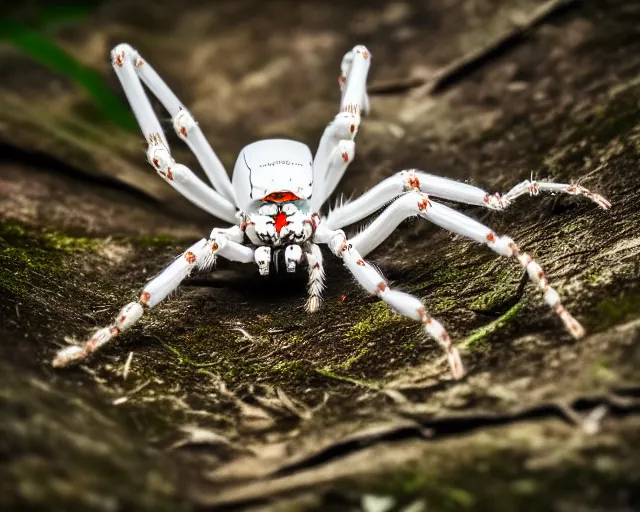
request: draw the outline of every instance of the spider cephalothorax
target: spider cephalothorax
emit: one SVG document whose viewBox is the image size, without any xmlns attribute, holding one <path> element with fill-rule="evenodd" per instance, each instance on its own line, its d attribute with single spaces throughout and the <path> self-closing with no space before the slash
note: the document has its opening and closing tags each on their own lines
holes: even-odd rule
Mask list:
<svg viewBox="0 0 640 512">
<path fill-rule="evenodd" d="M 391 289 L 381 274 L 362 258 L 385 240 L 405 218 L 417 216 L 486 245 L 500 255 L 515 258 L 543 293 L 544 300 L 558 315 L 569 332 L 576 338 L 583 336 L 583 328 L 562 305 L 558 294 L 549 284 L 542 268 L 509 237 L 499 236 L 489 228 L 449 207 L 433 201 L 433 197 L 502 211 L 523 194 L 537 195 L 541 191 L 585 196 L 606 210 L 610 205 L 603 197 L 575 184 L 563 184 L 525 180 L 503 195 L 489 193 L 477 187 L 414 170 L 402 171 L 386 179 L 355 200 L 342 204 L 323 217 L 320 210 L 334 190 L 354 156 L 356 136 L 361 118 L 370 108 L 365 84 L 372 56 L 364 46 L 356 46 L 343 57 L 339 80 L 342 96 L 340 111 L 325 130 L 315 156 L 304 143 L 281 139 L 262 140 L 246 146 L 237 158 L 232 181 L 191 115 L 160 77 L 129 45 L 120 44 L 112 52 L 112 63 L 148 143 L 147 159 L 161 177 L 193 203 L 233 226 L 225 229 L 214 228 L 209 237 L 195 243 L 145 286 L 138 301 L 125 305 L 111 325 L 99 330 L 82 346 L 71 346 L 59 351 L 53 361 L 53 366 L 62 367 L 79 362 L 140 319 L 145 309 L 154 307 L 179 286 L 182 280 L 197 270 L 210 270 L 217 256 L 235 261 L 257 264 L 260 274 L 267 276 L 280 251 L 284 251 L 286 270 L 294 273 L 300 264 L 306 264 L 309 275 L 309 294 L 306 310 L 313 313 L 320 308 L 324 279 L 320 244 L 326 244 L 334 255 L 339 256 L 361 286 L 385 302 L 398 313 L 420 322 L 427 333 L 445 349 L 454 376 L 460 378 L 464 372 L 458 352 L 443 326 L 428 314 L 420 300 L 406 293 Z M 159 122 L 141 84 L 146 84 L 172 116 L 175 131 L 196 155 L 212 186 L 199 179 L 190 169 L 174 160 Z M 349 240 L 343 229 L 386 207 L 368 227 Z"/>
</svg>

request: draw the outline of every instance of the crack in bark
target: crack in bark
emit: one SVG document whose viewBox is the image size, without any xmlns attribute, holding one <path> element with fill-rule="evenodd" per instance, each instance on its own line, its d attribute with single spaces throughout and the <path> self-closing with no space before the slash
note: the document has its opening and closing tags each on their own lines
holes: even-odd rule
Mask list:
<svg viewBox="0 0 640 512">
<path fill-rule="evenodd" d="M 415 77 L 392 81 L 372 84 L 368 89 L 369 95 L 400 94 L 419 87 L 425 87 L 424 94 L 437 94 L 445 91 L 492 60 L 505 54 L 527 38 L 533 29 L 548 21 L 552 18 L 564 12 L 570 7 L 576 7 L 580 0 L 550 0 L 540 6 L 523 22 L 518 24 L 510 31 L 491 41 L 485 46 L 470 52 L 438 70 L 430 78 L 421 78 Z"/>
<path fill-rule="evenodd" d="M 419 439 L 430 442 L 446 438 L 470 433 L 481 429 L 538 420 L 557 418 L 568 424 L 583 427 L 587 418 L 582 415 L 603 406 L 607 408 L 607 414 L 616 418 L 640 414 L 640 386 L 632 386 L 624 388 L 614 388 L 607 394 L 579 396 L 568 402 L 548 402 L 503 413 L 480 413 L 421 418 L 408 411 L 404 413 L 405 419 L 390 426 L 384 426 L 356 433 L 301 459 L 284 465 L 268 473 L 261 478 L 250 478 L 242 482 L 236 481 L 239 488 L 254 483 L 266 490 L 225 496 L 216 491 L 211 494 L 200 492 L 197 501 L 201 508 L 219 510 L 245 510 L 251 507 L 264 505 L 284 495 L 291 497 L 329 482 L 300 478 L 301 474 L 339 461 L 358 452 L 371 448 L 380 443 L 391 443 Z M 289 478 L 294 479 L 289 483 L 285 483 Z"/>
<path fill-rule="evenodd" d="M 417 438 L 432 441 L 451 436 L 468 433 L 482 428 L 505 425 L 525 421 L 549 418 L 557 418 L 576 425 L 577 413 L 588 412 L 599 406 L 607 406 L 610 414 L 618 416 L 640 413 L 640 398 L 640 386 L 638 387 L 620 388 L 607 395 L 590 395 L 578 397 L 569 403 L 559 402 L 544 403 L 531 407 L 526 407 L 502 414 L 485 413 L 463 414 L 421 419 L 409 412 L 404 413 L 405 418 L 416 421 L 414 426 L 404 425 L 394 429 L 375 434 L 365 433 L 342 440 L 298 461 L 282 466 L 268 475 L 273 478 L 285 477 L 297 472 L 313 468 L 319 465 L 328 463 L 380 442 L 398 441 Z"/>
<path fill-rule="evenodd" d="M 161 201 L 148 194 L 141 189 L 131 186 L 124 182 L 106 175 L 90 174 L 55 157 L 50 154 L 37 151 L 27 151 L 8 143 L 0 141 L 0 163 L 6 163 L 19 164 L 33 169 L 44 170 L 75 179 L 81 180 L 92 185 L 98 185 L 129 194 L 136 200 L 142 200 L 146 201 L 150 204 L 156 206 L 163 204 Z"/>
</svg>

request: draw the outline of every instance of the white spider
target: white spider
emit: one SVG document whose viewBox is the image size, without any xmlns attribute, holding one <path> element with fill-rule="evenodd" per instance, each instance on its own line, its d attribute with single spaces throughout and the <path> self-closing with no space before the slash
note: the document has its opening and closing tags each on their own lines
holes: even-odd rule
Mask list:
<svg viewBox="0 0 640 512">
<path fill-rule="evenodd" d="M 306 144 L 284 139 L 262 140 L 246 146 L 239 154 L 231 182 L 223 166 L 192 116 L 151 66 L 128 44 L 120 44 L 111 51 L 113 66 L 148 144 L 147 159 L 163 179 L 189 200 L 214 216 L 235 225 L 227 229 L 214 228 L 209 237 L 196 242 L 146 285 L 138 301 L 125 305 L 111 326 L 99 330 L 82 346 L 70 346 L 59 351 L 53 361 L 54 367 L 65 367 L 81 361 L 140 319 L 145 309 L 154 307 L 175 290 L 192 271 L 211 269 L 217 255 L 233 261 L 257 264 L 260 274 L 266 276 L 283 248 L 287 272 L 294 272 L 299 264 L 306 262 L 309 274 L 307 312 L 315 312 L 320 308 L 324 279 L 322 256 L 318 244 L 327 244 L 332 253 L 341 258 L 360 285 L 370 293 L 376 295 L 397 312 L 423 324 L 427 334 L 435 339 L 445 350 L 454 376 L 459 379 L 464 373 L 459 354 L 442 325 L 428 314 L 420 300 L 406 293 L 391 289 L 382 275 L 362 258 L 385 240 L 405 218 L 419 216 L 453 232 L 484 244 L 502 256 L 515 257 L 526 270 L 530 278 L 543 292 L 545 301 L 560 317 L 571 334 L 579 339 L 585 330 L 561 304 L 558 294 L 548 283 L 541 267 L 510 238 L 496 235 L 491 229 L 460 213 L 430 199 L 436 197 L 502 211 L 522 194 L 537 195 L 540 191 L 584 195 L 605 209 L 611 206 L 604 198 L 576 184 L 560 184 L 527 180 L 517 185 L 504 195 L 492 195 L 477 187 L 413 170 L 402 171 L 383 181 L 357 199 L 337 207 L 326 216 L 320 216 L 320 209 L 333 191 L 353 158 L 361 112 L 366 113 L 370 107 L 365 84 L 372 56 L 364 46 L 357 46 L 343 57 L 339 80 L 342 96 L 340 111 L 325 130 L 314 159 Z M 142 87 L 143 82 L 171 114 L 175 131 L 197 157 L 213 187 L 203 182 L 188 168 L 173 159 L 160 124 Z M 365 229 L 350 240 L 341 229 L 374 213 L 388 203 L 388 207 Z"/>
</svg>

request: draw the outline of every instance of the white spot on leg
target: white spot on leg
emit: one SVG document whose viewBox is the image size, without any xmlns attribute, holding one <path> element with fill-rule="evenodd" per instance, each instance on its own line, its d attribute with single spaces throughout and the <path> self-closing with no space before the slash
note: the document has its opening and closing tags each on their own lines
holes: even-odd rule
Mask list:
<svg viewBox="0 0 640 512">
<path fill-rule="evenodd" d="M 183 139 L 183 140 L 187 138 L 189 132 L 196 126 L 196 122 L 190 113 L 182 108 L 176 115 L 173 122 L 174 128 L 178 136 Z"/>
<path fill-rule="evenodd" d="M 548 287 L 544 294 L 544 299 L 547 305 L 548 305 L 553 308 L 554 307 L 560 302 L 560 298 L 558 293 L 552 288 Z"/>
<path fill-rule="evenodd" d="M 141 318 L 143 314 L 143 309 L 142 305 L 138 302 L 132 302 L 123 307 L 118 316 L 115 323 L 116 327 L 121 331 L 123 331 L 129 328 Z"/>
</svg>

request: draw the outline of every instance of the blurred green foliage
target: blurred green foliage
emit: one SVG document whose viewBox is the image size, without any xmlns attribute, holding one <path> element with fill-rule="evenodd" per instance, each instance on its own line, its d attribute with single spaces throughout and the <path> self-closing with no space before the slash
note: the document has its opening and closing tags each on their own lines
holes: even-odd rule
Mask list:
<svg viewBox="0 0 640 512">
<path fill-rule="evenodd" d="M 117 96 L 112 91 L 100 73 L 78 61 L 57 44 L 51 35 L 56 31 L 77 24 L 90 16 L 100 2 L 94 1 L 66 5 L 45 3 L 40 6 L 23 9 L 3 10 L 0 20 L 0 42 L 13 44 L 34 60 L 71 80 L 84 89 L 106 118 L 122 128 L 129 130 L 137 130 L 137 123 L 128 106 Z"/>
</svg>

